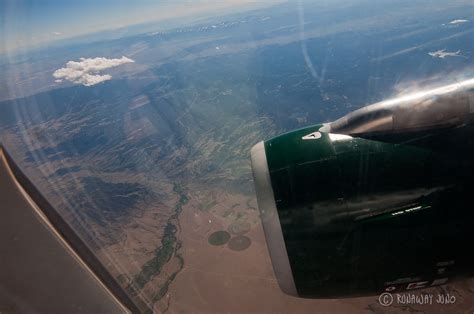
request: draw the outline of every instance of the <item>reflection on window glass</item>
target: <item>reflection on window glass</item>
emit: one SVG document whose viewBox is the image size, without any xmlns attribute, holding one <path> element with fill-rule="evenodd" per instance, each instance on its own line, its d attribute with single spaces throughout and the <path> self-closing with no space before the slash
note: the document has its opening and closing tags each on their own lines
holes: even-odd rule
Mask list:
<svg viewBox="0 0 474 314">
<path fill-rule="evenodd" d="M 471 78 L 473 73 L 474 43 L 474 9 L 472 1 L 445 2 L 437 1 L 334 1 L 319 3 L 296 1 L 283 2 L 193 1 L 189 3 L 176 2 L 125 1 L 96 3 L 91 1 L 64 2 L 51 0 L 41 5 L 34 1 L 8 2 L 0 6 L 4 20 L 0 33 L 0 139 L 16 161 L 55 207 L 82 237 L 129 294 L 144 301 L 157 312 L 313 312 L 344 312 L 382 309 L 376 297 L 334 300 L 299 299 L 283 294 L 276 281 L 269 255 L 254 191 L 249 155 L 250 148 L 258 142 L 284 132 L 316 123 L 332 121 L 365 105 L 422 87 L 443 85 Z M 472 282 L 444 287 L 456 293 L 457 301 L 449 311 L 464 311 L 472 306 L 470 291 Z M 412 304 L 412 310 L 422 310 L 422 306 Z"/>
</svg>

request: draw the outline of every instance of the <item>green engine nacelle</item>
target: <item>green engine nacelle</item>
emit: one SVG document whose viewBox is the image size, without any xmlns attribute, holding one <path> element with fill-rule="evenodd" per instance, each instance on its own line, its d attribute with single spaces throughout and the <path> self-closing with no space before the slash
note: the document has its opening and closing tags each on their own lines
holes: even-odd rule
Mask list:
<svg viewBox="0 0 474 314">
<path fill-rule="evenodd" d="M 414 289 L 442 284 L 470 275 L 474 268 L 474 257 L 467 244 L 474 240 L 474 208 L 470 194 L 474 192 L 474 126 L 472 122 L 474 102 L 472 88 L 474 81 L 464 85 L 449 86 L 416 95 L 380 103 L 358 110 L 335 122 L 303 128 L 255 145 L 250 152 L 259 208 L 275 273 L 281 288 L 287 294 L 304 297 L 345 297 Z"/>
</svg>

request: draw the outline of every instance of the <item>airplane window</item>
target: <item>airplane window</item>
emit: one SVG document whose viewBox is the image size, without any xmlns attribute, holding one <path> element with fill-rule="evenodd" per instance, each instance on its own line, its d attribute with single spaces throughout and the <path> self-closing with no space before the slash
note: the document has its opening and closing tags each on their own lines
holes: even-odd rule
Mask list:
<svg viewBox="0 0 474 314">
<path fill-rule="evenodd" d="M 469 239 L 474 219 L 465 206 L 472 207 L 466 199 L 470 189 L 474 96 L 474 4 L 471 0 L 450 2 L 431 0 L 399 1 L 201 1 L 58 1 L 4 1 L 0 5 L 0 143 L 31 181 L 87 245 L 126 292 L 155 313 L 196 312 L 287 312 L 310 313 L 429 311 L 462 312 L 472 310 L 474 281 L 467 275 L 474 261 L 465 256 Z M 379 296 L 384 292 L 400 294 L 388 307 Z M 434 296 L 431 303 L 412 301 L 425 295 Z"/>
</svg>

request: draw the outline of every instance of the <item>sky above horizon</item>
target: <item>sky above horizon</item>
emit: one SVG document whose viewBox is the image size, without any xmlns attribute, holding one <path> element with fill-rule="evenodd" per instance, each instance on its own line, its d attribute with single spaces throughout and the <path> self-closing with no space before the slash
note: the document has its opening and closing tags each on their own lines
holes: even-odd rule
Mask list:
<svg viewBox="0 0 474 314">
<path fill-rule="evenodd" d="M 184 23 L 191 18 L 213 13 L 230 13 L 260 6 L 267 6 L 273 3 L 268 0 L 261 1 L 251 0 L 182 0 L 178 1 L 166 0 L 103 0 L 99 1 L 93 0 L 72 1 L 58 0 L 2 0 L 0 4 L 0 53 L 12 52 L 56 41 L 118 28 L 145 23 L 182 19 Z"/>
</svg>

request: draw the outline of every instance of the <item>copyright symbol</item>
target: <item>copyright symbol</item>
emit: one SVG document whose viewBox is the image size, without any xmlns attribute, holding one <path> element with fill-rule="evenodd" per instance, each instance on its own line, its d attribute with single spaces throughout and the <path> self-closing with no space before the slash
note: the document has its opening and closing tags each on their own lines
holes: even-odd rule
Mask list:
<svg viewBox="0 0 474 314">
<path fill-rule="evenodd" d="M 386 307 L 391 305 L 393 302 L 393 298 L 392 294 L 385 292 L 386 293 L 382 293 L 379 297 L 379 302 L 381 305 Z"/>
</svg>

